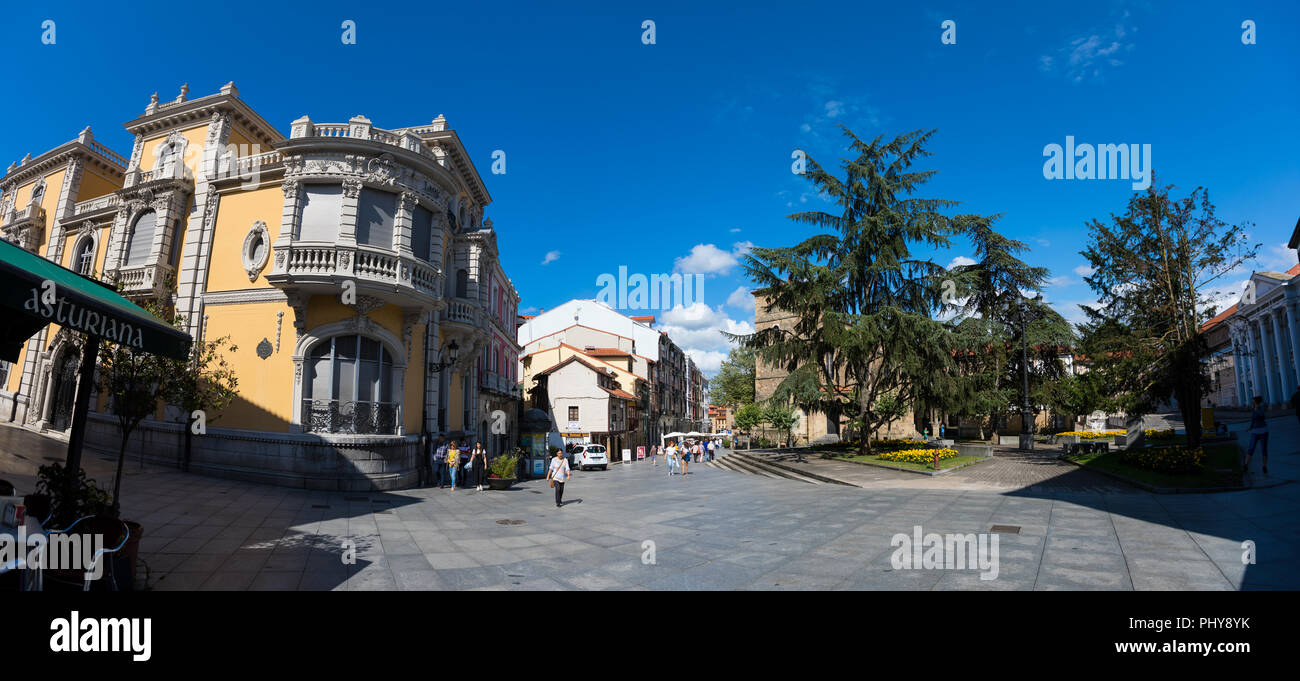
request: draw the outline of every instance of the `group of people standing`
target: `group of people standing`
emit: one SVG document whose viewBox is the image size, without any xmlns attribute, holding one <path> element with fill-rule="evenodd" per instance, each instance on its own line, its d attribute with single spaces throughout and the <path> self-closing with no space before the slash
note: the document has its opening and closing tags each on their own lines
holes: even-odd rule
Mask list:
<svg viewBox="0 0 1300 681">
<path fill-rule="evenodd" d="M 450 487 L 452 491 L 456 490 L 458 481 L 462 481 L 465 488 L 473 484 L 478 492 L 483 490 L 483 482 L 487 475 L 487 457 L 482 443 L 474 443 L 472 449 L 462 447 L 456 440 L 446 442 L 444 438 L 439 437 L 428 457 L 425 480 L 421 486 L 435 485 L 440 488 Z"/>
<path fill-rule="evenodd" d="M 697 463 L 711 461 L 715 459 L 718 443 L 710 440 L 690 442 L 670 442 L 662 447 L 655 445 L 650 448 L 649 456 L 653 465 L 657 466 L 659 454 L 664 456 L 667 464 L 669 475 L 679 474 L 684 475 L 688 474 L 688 467 L 692 460 Z"/>
</svg>

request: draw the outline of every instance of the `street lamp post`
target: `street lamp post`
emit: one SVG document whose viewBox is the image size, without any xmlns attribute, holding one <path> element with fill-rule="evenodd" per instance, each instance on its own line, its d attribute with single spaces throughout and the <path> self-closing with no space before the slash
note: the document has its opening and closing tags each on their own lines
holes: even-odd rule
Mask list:
<svg viewBox="0 0 1300 681">
<path fill-rule="evenodd" d="M 1019 302 L 1022 340 L 1022 391 L 1023 401 L 1021 409 L 1022 426 L 1019 441 L 1021 451 L 1034 451 L 1034 425 L 1029 390 L 1029 367 L 1027 351 L 1027 330 L 1029 311 L 1028 299 L 1021 293 Z M 1040 303 L 1042 299 L 1041 294 L 1037 294 L 1033 300 L 1035 304 Z"/>
</svg>

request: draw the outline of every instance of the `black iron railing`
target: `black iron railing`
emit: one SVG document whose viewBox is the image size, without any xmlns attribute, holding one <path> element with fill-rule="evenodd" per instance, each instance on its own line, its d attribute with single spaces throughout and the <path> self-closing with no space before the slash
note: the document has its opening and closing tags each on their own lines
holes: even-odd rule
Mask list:
<svg viewBox="0 0 1300 681">
<path fill-rule="evenodd" d="M 308 432 L 358 434 L 395 434 L 398 410 L 396 403 L 311 399 L 303 399 L 304 429 Z"/>
</svg>

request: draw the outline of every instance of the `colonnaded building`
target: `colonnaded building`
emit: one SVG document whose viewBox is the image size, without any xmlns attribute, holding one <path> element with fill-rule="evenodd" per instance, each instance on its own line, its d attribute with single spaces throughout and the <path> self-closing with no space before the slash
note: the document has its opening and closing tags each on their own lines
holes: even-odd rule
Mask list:
<svg viewBox="0 0 1300 681">
<path fill-rule="evenodd" d="M 381 130 L 361 115 L 337 124 L 316 123 L 306 116 L 293 121 L 287 138 L 243 101 L 232 82 L 210 96 L 160 101 L 155 93 L 143 114 L 124 126 L 136 139 L 128 159 L 95 141 L 89 127 L 68 143 L 11 165 L 0 180 L 0 228 L 3 238 L 89 277 L 112 283 L 131 299 L 159 299 L 174 306 L 196 341 L 228 337 L 239 351 L 227 354 L 238 379 L 238 397 L 230 407 L 208 417 L 208 434 L 194 439 L 190 469 L 213 475 L 320 489 L 392 489 L 416 482 L 421 432 L 484 443 L 491 455 L 514 445 L 519 401 L 516 334 L 518 295 L 499 262 L 496 233 L 484 213 L 492 199 L 461 141 L 441 114 L 427 125 Z M 52 324 L 28 342 L 19 364 L 0 363 L 0 420 L 59 435 L 69 427 L 79 358 L 72 332 Z M 156 462 L 178 463 L 185 415 L 168 406 L 133 434 L 130 450 Z M 106 395 L 93 399 L 86 444 L 115 454 L 119 434 Z"/>
</svg>

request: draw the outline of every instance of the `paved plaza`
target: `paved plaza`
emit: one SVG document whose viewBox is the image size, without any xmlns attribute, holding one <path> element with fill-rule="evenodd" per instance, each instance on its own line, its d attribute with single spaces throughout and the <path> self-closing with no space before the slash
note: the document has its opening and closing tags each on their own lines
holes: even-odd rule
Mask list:
<svg viewBox="0 0 1300 681">
<path fill-rule="evenodd" d="M 424 489 L 385 493 L 326 493 L 234 482 L 129 462 L 123 484 L 123 516 L 144 524 L 141 554 L 149 569 L 149 587 L 157 590 L 782 589 L 1185 589 L 1300 589 L 1295 567 L 1300 559 L 1300 485 L 1290 484 L 1227 494 L 1153 495 L 1043 461 L 1000 461 L 981 471 L 935 478 L 873 468 L 871 486 L 814 485 L 694 465 L 686 479 L 645 463 L 612 466 L 608 471 L 576 472 L 559 510 L 544 481 L 525 481 L 505 493 Z M 994 525 L 1010 526 L 999 535 L 998 578 L 981 581 L 979 570 L 893 570 L 894 534 L 989 532 Z M 36 465 L 64 457 L 63 443 L 10 427 L 0 427 L 0 476 L 30 492 Z M 1276 420 L 1272 475 L 1297 477 L 1296 420 Z M 105 486 L 112 484 L 112 461 L 91 456 L 85 466 Z M 1257 564 L 1242 564 L 1242 542 L 1255 541 Z M 1035 466 L 1032 478 L 1017 480 L 1015 466 Z M 355 565 L 341 558 L 354 545 Z"/>
</svg>

